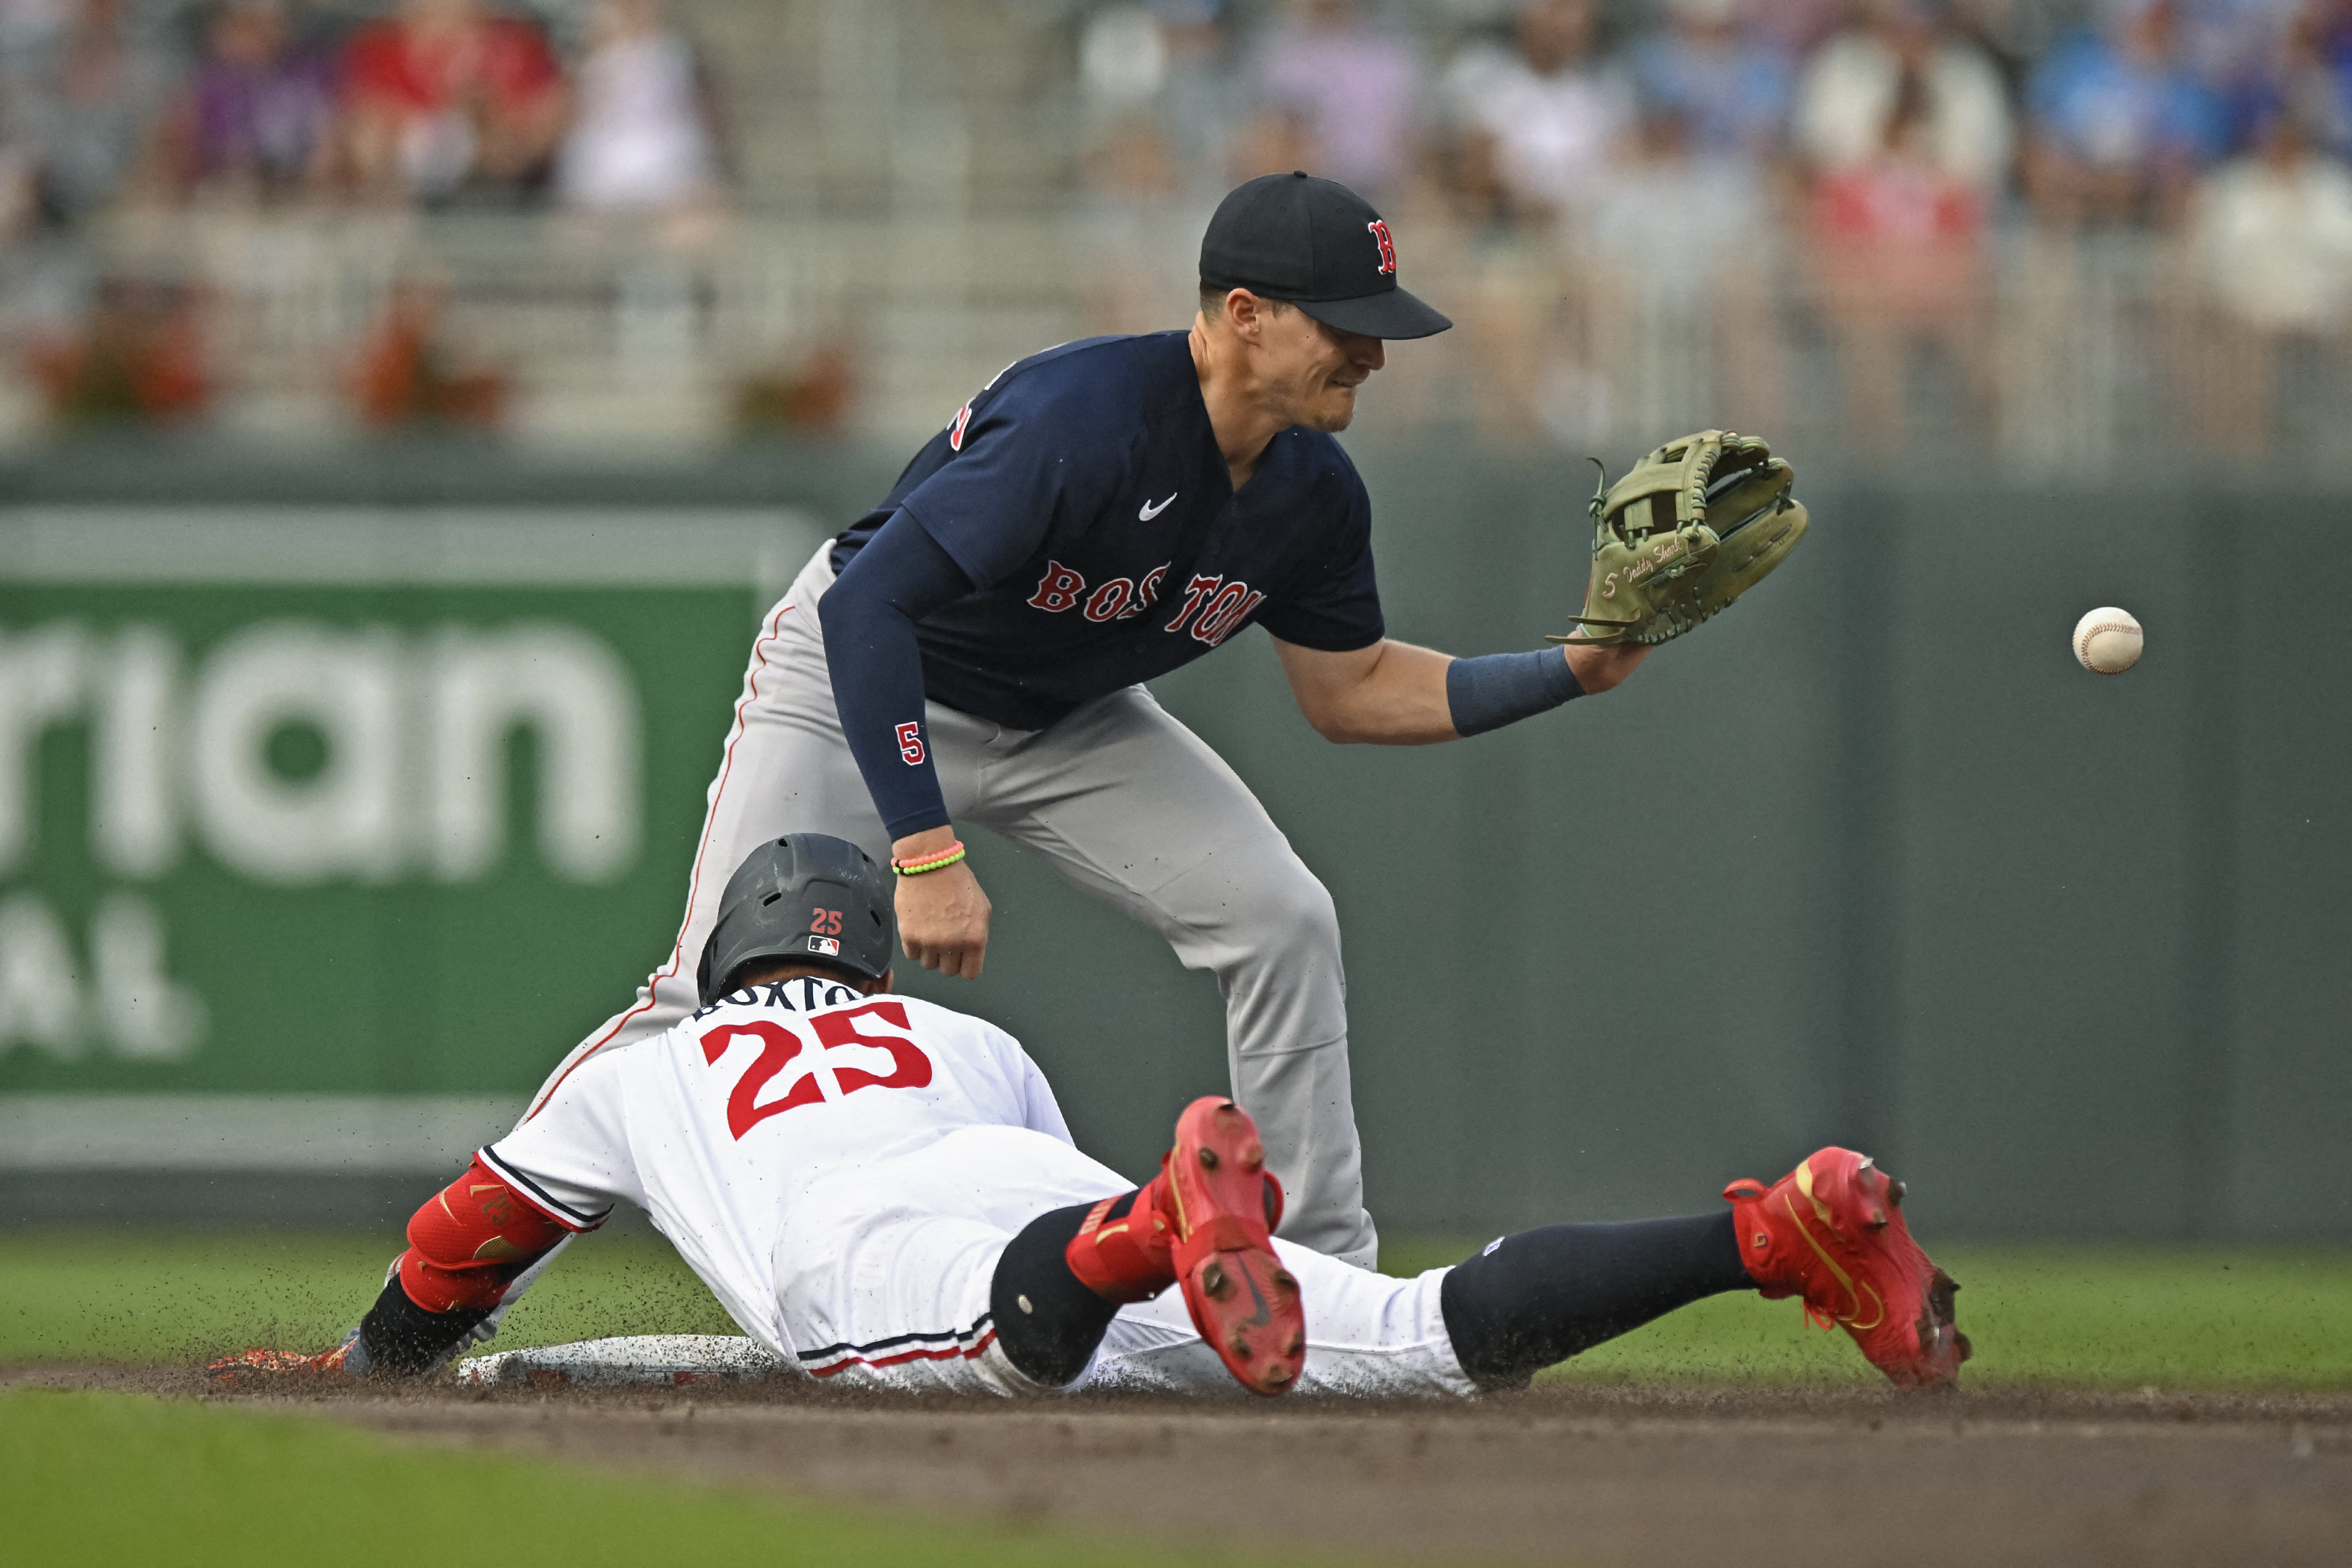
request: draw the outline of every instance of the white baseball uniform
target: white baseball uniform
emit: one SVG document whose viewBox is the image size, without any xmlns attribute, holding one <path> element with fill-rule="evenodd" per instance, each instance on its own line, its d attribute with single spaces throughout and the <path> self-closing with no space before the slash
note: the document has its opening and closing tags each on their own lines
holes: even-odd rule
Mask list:
<svg viewBox="0 0 2352 1568">
<path fill-rule="evenodd" d="M 1076 1150 L 1046 1079 L 1013 1037 L 984 1021 L 901 994 L 859 995 L 845 986 L 804 977 L 742 992 L 655 1037 L 582 1059 L 535 1116 L 480 1155 L 527 1200 L 570 1231 L 595 1229 L 621 1199 L 642 1205 L 744 1331 L 814 1377 L 863 1379 L 889 1388 L 1013 1394 L 1041 1391 L 1004 1358 L 991 1321 L 989 1287 L 1005 1243 L 1042 1213 L 1126 1192 L 1137 1184 Z M 1473 1393 L 1450 1345 L 1439 1304 L 1440 1269 L 1410 1280 L 1378 1276 L 1279 1239 L 1276 1247 L 1304 1289 L 1309 1347 L 1301 1391 L 1386 1395 Z M 1156 1300 L 1122 1309 L 1079 1386 L 1240 1392 L 1171 1288 Z"/>
</svg>

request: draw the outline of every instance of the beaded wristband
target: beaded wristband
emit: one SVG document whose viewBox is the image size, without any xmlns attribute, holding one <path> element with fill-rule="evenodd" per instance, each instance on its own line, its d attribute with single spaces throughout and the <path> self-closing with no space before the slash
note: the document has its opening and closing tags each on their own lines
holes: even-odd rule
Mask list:
<svg viewBox="0 0 2352 1568">
<path fill-rule="evenodd" d="M 919 875 L 942 869 L 963 859 L 967 850 L 961 840 L 957 840 L 947 849 L 931 856 L 912 859 L 893 858 L 891 865 L 893 871 L 901 877 Z"/>
</svg>

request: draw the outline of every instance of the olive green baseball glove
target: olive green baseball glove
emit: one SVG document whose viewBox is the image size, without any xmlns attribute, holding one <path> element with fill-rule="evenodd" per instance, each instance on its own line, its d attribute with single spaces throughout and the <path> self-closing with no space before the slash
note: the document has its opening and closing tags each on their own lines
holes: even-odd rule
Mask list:
<svg viewBox="0 0 2352 1568">
<path fill-rule="evenodd" d="M 1573 646 L 1654 645 L 1680 636 L 1722 610 L 1779 565 L 1807 531 L 1808 513 L 1790 494 L 1794 472 L 1759 439 L 1711 429 L 1677 439 L 1650 453 L 1613 485 L 1596 494 L 1589 507 L 1595 524 L 1591 573 L 1577 633 L 1547 639 Z"/>
</svg>

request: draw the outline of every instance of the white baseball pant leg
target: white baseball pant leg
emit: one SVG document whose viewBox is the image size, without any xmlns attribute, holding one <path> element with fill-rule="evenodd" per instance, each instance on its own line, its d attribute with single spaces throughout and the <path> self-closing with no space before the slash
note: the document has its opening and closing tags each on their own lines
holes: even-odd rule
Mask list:
<svg viewBox="0 0 2352 1568">
<path fill-rule="evenodd" d="M 1244 783 L 1214 752 L 1136 686 L 1091 701 L 1044 731 L 1009 729 L 935 703 L 926 710 L 934 759 L 949 811 L 1041 853 L 1067 881 L 1160 931 L 1187 967 L 1215 973 L 1226 1006 L 1233 1094 L 1255 1117 L 1288 1199 L 1281 1236 L 1366 1269 L 1376 1266 L 1377 1234 L 1362 1203 L 1360 1145 L 1352 1110 L 1339 925 L 1331 900 Z M 697 1005 L 694 972 L 729 875 L 758 842 L 792 831 L 824 831 L 852 840 L 886 864 L 890 847 L 841 731 L 814 605 L 832 579 L 827 543 L 761 626 L 690 873 L 688 911 L 671 954 L 627 1008 L 573 1049 L 533 1101 L 533 1110 L 578 1060 L 669 1028 Z"/>
<path fill-rule="evenodd" d="M 1195 1329 L 1177 1287 L 1152 1300 L 1119 1309 L 1087 1371 L 1065 1391 L 1038 1384 L 1020 1373 L 1004 1354 L 990 1310 L 993 1277 L 1004 1247 L 1036 1215 L 1088 1200 L 1063 1194 L 1088 1184 L 1082 1170 L 1055 1171 L 1056 1156 L 1094 1166 L 1083 1154 L 1024 1129 L 961 1130 L 924 1152 L 924 1163 L 966 1158 L 981 1148 L 1025 1170 L 1004 1184 L 900 1205 L 831 1256 L 811 1256 L 806 1270 L 792 1270 L 779 1247 L 780 1296 L 803 1371 L 839 1386 L 868 1386 L 898 1392 L 1020 1395 L 1097 1390 L 1178 1394 L 1253 1400 Z M 1307 1342 L 1305 1365 L 1288 1397 L 1471 1397 L 1478 1391 L 1455 1357 L 1443 1318 L 1440 1293 L 1445 1268 L 1410 1279 L 1388 1278 L 1277 1238 L 1276 1251 L 1300 1282 Z M 1129 1189 L 1112 1174 L 1091 1196 Z M 892 1179 L 886 1163 L 864 1173 L 868 1181 Z"/>
</svg>

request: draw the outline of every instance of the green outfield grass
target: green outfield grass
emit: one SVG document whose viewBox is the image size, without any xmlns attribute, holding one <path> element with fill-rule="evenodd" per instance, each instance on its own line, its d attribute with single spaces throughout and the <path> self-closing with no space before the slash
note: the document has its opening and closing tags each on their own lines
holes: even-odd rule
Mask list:
<svg viewBox="0 0 2352 1568">
<path fill-rule="evenodd" d="M 2352 1249 L 2298 1251 L 2189 1248 L 1984 1246 L 1937 1249 L 1962 1286 L 1959 1318 L 1978 1347 L 1966 1381 L 1979 1386 L 2352 1391 Z M 187 1362 L 261 1342 L 310 1350 L 331 1344 L 373 1298 L 394 1243 L 339 1234 L 235 1234 L 0 1232 L 0 1363 Z M 1808 1329 L 1796 1304 L 1730 1296 L 1702 1303 L 1587 1354 L 1550 1376 L 1573 1382 L 1731 1382 L 1770 1384 L 1868 1384 L 1874 1377 L 1840 1336 Z M 510 1316 L 500 1348 L 625 1332 L 735 1331 L 709 1297 L 658 1237 L 592 1237 L 574 1247 Z M 1466 1256 L 1467 1243 L 1390 1241 L 1382 1261 L 1393 1272 L 1409 1272 Z"/>
<path fill-rule="evenodd" d="M 293 1562 L 335 1568 L 413 1568 L 418 1562 L 541 1562 L 586 1568 L 671 1564 L 921 1568 L 1037 1568 L 1108 1563 L 1129 1568 L 1256 1562 L 1189 1545 L 1181 1552 L 1055 1531 L 919 1518 L 781 1498 L 771 1493 L 632 1477 L 482 1451 L 442 1451 L 406 1445 L 303 1415 L 133 1395 L 34 1390 L 0 1393 L 0 1474 L 7 1478 L 5 1543 L 9 1561 L 61 1568 L 156 1563 L 184 1568 L 241 1568 Z"/>
</svg>

